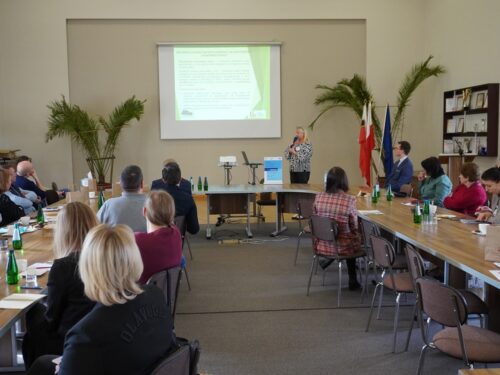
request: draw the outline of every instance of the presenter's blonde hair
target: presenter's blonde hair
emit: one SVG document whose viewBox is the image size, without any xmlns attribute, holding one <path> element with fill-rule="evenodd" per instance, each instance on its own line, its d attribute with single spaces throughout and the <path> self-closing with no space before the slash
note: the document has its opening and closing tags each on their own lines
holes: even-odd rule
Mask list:
<svg viewBox="0 0 500 375">
<path fill-rule="evenodd" d="M 175 204 L 174 200 L 171 195 L 167 192 L 160 190 L 155 190 L 150 193 L 147 197 L 144 206 L 146 210 L 145 215 L 147 220 L 151 223 L 158 226 L 170 226 L 174 225 L 175 211 Z"/>
<path fill-rule="evenodd" d="M 98 225 L 97 217 L 89 206 L 80 202 L 72 202 L 65 205 L 58 214 L 54 234 L 54 253 L 56 258 L 63 258 L 75 252 L 80 252 L 87 233 L 94 227 Z"/>
<path fill-rule="evenodd" d="M 123 304 L 142 293 L 142 289 L 137 283 L 143 271 L 143 264 L 140 253 L 135 241 L 134 235 L 131 229 L 124 225 L 117 225 L 113 227 L 105 224 L 101 224 L 91 230 L 88 234 L 84 242 L 79 262 L 79 269 L 81 278 L 84 284 L 84 291 L 88 298 L 94 301 L 99 302 L 106 306 L 117 304 Z"/>
<path fill-rule="evenodd" d="M 310 143 L 307 130 L 304 128 L 299 126 L 295 128 L 297 129 L 295 130 L 299 130 L 303 132 L 304 136 L 304 143 Z"/>
</svg>

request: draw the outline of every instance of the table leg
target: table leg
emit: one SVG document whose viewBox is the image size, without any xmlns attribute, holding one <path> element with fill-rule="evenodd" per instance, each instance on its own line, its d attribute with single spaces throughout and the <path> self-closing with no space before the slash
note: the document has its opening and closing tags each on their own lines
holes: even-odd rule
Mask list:
<svg viewBox="0 0 500 375">
<path fill-rule="evenodd" d="M 277 236 L 283 232 L 287 230 L 287 227 L 283 225 L 282 221 L 281 202 L 281 198 L 282 198 L 280 193 L 276 193 L 276 230 L 269 235 L 273 237 Z"/>
<path fill-rule="evenodd" d="M 24 365 L 19 363 L 17 359 L 16 329 L 15 324 L 14 324 L 7 333 L 0 337 L 0 372 L 18 372 L 25 371 Z"/>
<path fill-rule="evenodd" d="M 207 220 L 206 237 L 207 239 L 211 239 L 211 235 L 210 216 L 210 195 L 207 194 L 206 196 L 207 208 Z"/>
<path fill-rule="evenodd" d="M 253 236 L 251 229 L 250 222 L 250 210 L 251 198 L 251 194 L 248 194 L 247 197 L 247 225 L 246 230 L 247 236 L 248 238 L 252 238 Z"/>
</svg>

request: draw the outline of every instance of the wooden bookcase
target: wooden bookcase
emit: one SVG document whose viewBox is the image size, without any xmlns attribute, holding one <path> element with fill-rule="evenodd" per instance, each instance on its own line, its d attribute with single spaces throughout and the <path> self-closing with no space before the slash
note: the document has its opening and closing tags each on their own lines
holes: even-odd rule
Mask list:
<svg viewBox="0 0 500 375">
<path fill-rule="evenodd" d="M 465 154 L 477 154 L 479 156 L 498 156 L 499 102 L 499 83 L 491 83 L 453 90 L 444 92 L 443 99 L 443 153 L 446 154 L 458 153 L 459 143 Z M 468 103 L 464 103 L 464 94 L 466 89 L 470 90 Z"/>
</svg>

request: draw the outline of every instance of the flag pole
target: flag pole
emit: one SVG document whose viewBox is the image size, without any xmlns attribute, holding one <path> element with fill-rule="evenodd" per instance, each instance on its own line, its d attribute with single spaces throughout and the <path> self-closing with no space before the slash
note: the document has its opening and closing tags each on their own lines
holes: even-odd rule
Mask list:
<svg viewBox="0 0 500 375">
<path fill-rule="evenodd" d="M 384 117 L 383 128 L 380 144 L 379 156 L 378 165 L 378 166 L 380 170 L 381 165 L 380 165 L 382 158 L 383 144 L 385 132 L 385 126 L 387 119 L 387 108 L 389 105 L 387 104 Z"/>
</svg>

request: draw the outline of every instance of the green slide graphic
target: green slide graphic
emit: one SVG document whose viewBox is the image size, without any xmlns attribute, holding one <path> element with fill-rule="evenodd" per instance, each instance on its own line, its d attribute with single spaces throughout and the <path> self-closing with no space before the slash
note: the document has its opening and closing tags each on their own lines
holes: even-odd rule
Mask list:
<svg viewBox="0 0 500 375">
<path fill-rule="evenodd" d="M 247 45 L 180 45 L 173 48 L 175 92 L 175 118 L 179 121 L 232 120 L 266 120 L 271 118 L 270 80 L 271 46 Z"/>
</svg>

